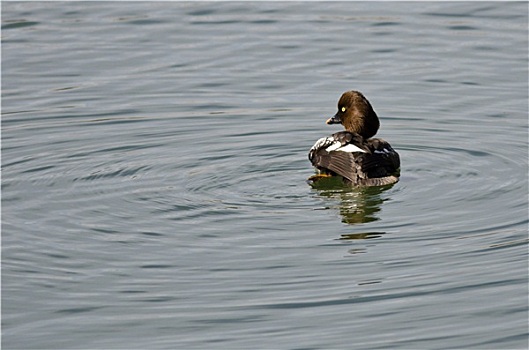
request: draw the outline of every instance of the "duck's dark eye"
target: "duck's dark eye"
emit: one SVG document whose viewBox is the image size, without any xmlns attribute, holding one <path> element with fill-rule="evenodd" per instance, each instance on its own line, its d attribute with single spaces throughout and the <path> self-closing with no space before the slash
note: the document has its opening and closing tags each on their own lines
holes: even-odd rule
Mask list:
<svg viewBox="0 0 529 350">
<path fill-rule="evenodd" d="M 346 111 L 346 107 L 341 107 L 341 112 L 345 112 Z"/>
</svg>

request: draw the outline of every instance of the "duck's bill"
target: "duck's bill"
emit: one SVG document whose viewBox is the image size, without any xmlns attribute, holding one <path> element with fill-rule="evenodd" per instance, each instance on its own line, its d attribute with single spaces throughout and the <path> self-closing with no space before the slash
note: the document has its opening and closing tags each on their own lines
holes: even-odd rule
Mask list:
<svg viewBox="0 0 529 350">
<path fill-rule="evenodd" d="M 328 119 L 327 118 L 326 124 L 330 125 L 333 124 L 341 124 L 341 119 L 339 115 L 337 114 L 332 117 Z"/>
</svg>

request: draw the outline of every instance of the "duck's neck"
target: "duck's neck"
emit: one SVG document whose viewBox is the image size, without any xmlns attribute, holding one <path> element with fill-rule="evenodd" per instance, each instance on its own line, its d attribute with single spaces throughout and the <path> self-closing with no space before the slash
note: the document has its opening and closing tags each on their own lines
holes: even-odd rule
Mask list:
<svg viewBox="0 0 529 350">
<path fill-rule="evenodd" d="M 344 123 L 344 126 L 347 131 L 359 134 L 365 139 L 368 139 L 372 137 L 376 134 L 378 130 L 380 125 L 379 120 L 375 112 L 373 110 L 372 114 L 355 118 L 351 118 Z"/>
</svg>

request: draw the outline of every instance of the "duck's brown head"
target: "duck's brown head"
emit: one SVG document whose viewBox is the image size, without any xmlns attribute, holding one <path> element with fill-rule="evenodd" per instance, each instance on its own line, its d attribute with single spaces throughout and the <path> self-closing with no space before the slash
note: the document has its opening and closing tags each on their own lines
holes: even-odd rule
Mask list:
<svg viewBox="0 0 529 350">
<path fill-rule="evenodd" d="M 369 101 L 364 97 L 362 93 L 353 90 L 343 93 L 338 103 L 338 112 L 326 121 L 327 124 L 342 124 L 345 128 L 348 131 L 356 133 L 367 139 L 373 137 L 376 133 L 380 125 L 379 120 Z"/>
</svg>

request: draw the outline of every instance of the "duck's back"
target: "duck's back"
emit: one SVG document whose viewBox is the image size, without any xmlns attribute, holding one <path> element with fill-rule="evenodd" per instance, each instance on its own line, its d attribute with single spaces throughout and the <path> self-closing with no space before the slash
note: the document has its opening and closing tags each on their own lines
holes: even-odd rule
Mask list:
<svg viewBox="0 0 529 350">
<path fill-rule="evenodd" d="M 325 138 L 318 140 L 309 152 L 309 158 L 313 166 L 317 168 L 320 174 L 342 176 L 346 182 L 354 185 L 369 186 L 379 186 L 392 184 L 398 181 L 400 169 L 400 159 L 398 153 L 384 140 L 377 138 L 372 138 L 365 141 L 360 135 L 346 131 L 342 131 Z"/>
</svg>

